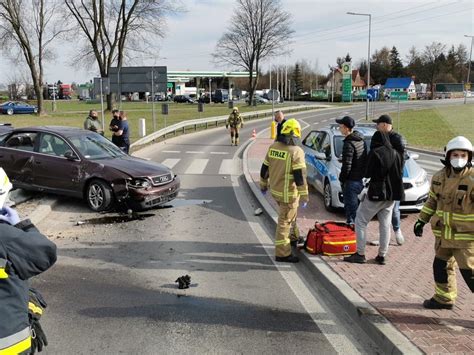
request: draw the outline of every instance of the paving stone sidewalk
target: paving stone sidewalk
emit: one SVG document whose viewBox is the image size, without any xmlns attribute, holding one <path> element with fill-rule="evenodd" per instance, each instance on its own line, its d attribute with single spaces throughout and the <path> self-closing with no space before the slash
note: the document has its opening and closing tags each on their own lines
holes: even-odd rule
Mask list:
<svg viewBox="0 0 474 355">
<path fill-rule="evenodd" d="M 382 266 L 374 263 L 373 259 L 377 254 L 377 246 L 367 245 L 366 255 L 369 260 L 367 264 L 352 264 L 343 262 L 341 257 L 320 257 L 358 293 L 373 306 L 417 346 L 428 354 L 474 354 L 474 298 L 458 271 L 457 277 L 458 285 L 458 297 L 454 310 L 427 310 L 422 307 L 423 300 L 431 297 L 434 290 L 432 267 L 434 255 L 434 239 L 430 227 L 426 225 L 423 238 L 416 238 L 412 231 L 413 225 L 417 218 L 417 213 L 402 215 L 401 229 L 405 237 L 405 243 L 401 246 L 397 246 L 393 232 L 388 255 L 387 265 Z M 325 211 L 321 195 L 313 191 L 310 194 L 310 202 L 307 208 L 298 212 L 298 226 L 305 235 L 315 220 L 322 221 L 335 219 L 334 215 Z M 248 151 L 248 168 L 254 182 L 258 185 L 260 167 L 268 147 L 273 141 L 269 139 L 257 138 Z M 370 222 L 368 229 L 368 240 L 378 240 L 378 222 L 375 220 Z M 276 204 L 268 193 L 265 197 L 275 210 Z M 341 210 L 337 215 L 337 220 L 344 220 L 344 215 Z"/>
</svg>

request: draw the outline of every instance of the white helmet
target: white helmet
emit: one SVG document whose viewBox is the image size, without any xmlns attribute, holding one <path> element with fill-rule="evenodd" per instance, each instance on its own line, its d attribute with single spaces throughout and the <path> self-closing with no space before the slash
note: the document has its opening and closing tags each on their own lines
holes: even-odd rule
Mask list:
<svg viewBox="0 0 474 355">
<path fill-rule="evenodd" d="M 449 141 L 446 146 L 445 149 L 446 154 L 445 152 L 446 159 L 449 159 L 449 155 L 450 151 L 455 150 L 461 150 L 468 151 L 469 153 L 469 160 L 473 159 L 472 158 L 473 147 L 471 142 L 466 138 L 462 136 L 457 136 Z"/>
<path fill-rule="evenodd" d="M 0 168 L 0 208 L 4 208 L 3 207 L 8 197 L 9 192 L 12 188 L 12 184 L 11 184 L 9 179 L 3 168 Z"/>
</svg>

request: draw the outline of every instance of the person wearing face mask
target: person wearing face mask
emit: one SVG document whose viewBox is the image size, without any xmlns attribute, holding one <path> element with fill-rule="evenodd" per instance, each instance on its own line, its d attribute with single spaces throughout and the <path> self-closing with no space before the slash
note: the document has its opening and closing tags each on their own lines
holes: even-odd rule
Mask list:
<svg viewBox="0 0 474 355">
<path fill-rule="evenodd" d="M 445 149 L 445 160 L 441 160 L 445 166 L 433 176 L 429 193 L 429 197 L 421 211 L 418 219 L 414 226 L 414 234 L 420 238 L 423 233 L 423 228 L 426 223 L 431 222 L 432 231 L 435 237 L 435 256 L 433 264 L 433 269 L 435 285 L 435 293 L 432 298 L 424 301 L 423 306 L 429 309 L 453 309 L 457 293 L 455 267 L 456 261 L 460 269 L 461 274 L 471 291 L 474 292 L 474 169 L 472 165 L 473 146 L 469 140 L 461 135 L 449 141 Z"/>
</svg>

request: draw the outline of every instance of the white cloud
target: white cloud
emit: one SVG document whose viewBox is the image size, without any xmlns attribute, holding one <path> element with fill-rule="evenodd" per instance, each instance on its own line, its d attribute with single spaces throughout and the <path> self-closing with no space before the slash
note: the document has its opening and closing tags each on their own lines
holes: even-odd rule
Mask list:
<svg viewBox="0 0 474 355">
<path fill-rule="evenodd" d="M 336 57 L 349 53 L 356 62 L 367 57 L 368 21 L 366 17 L 346 15 L 348 11 L 372 14 L 372 28 L 371 53 L 384 46 L 396 46 L 403 60 L 411 46 L 415 45 L 420 50 L 433 41 L 439 41 L 449 46 L 464 43 L 468 49 L 470 42 L 462 35 L 473 34 L 473 2 L 468 0 L 416 1 L 365 1 L 282 0 L 282 5 L 285 10 L 291 13 L 295 32 L 293 51 L 288 58 L 272 58 L 273 63 L 290 63 L 303 58 L 318 63 L 321 70 L 326 71 L 327 64 L 335 64 Z M 170 70 L 220 70 L 211 62 L 211 55 L 214 50 L 216 42 L 231 23 L 235 2 L 231 0 L 192 0 L 184 2 L 188 11 L 168 19 L 168 27 L 166 37 L 161 43 L 156 60 L 139 61 L 138 65 L 146 64 L 167 65 Z M 46 65 L 46 80 L 51 81 L 55 80 L 83 82 L 92 78 L 96 71 L 75 71 L 68 64 L 72 47 L 61 44 L 58 48 L 59 55 L 57 61 Z M 1 56 L 0 61 L 0 78 L 7 78 L 13 67 Z"/>
</svg>

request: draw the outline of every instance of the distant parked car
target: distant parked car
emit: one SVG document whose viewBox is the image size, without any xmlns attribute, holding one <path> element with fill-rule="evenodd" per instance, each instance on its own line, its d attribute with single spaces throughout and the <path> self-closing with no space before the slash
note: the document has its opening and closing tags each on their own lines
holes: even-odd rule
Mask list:
<svg viewBox="0 0 474 355">
<path fill-rule="evenodd" d="M 309 133 L 302 142 L 307 168 L 307 178 L 308 184 L 312 185 L 317 191 L 323 194 L 325 209 L 331 210 L 344 207 L 342 190 L 338 179 L 341 168 L 342 149 L 344 136 L 340 133 L 338 124 L 334 124 L 319 130 L 314 130 Z M 405 162 L 403 172 L 403 183 L 405 191 L 405 200 L 400 202 L 400 210 L 411 211 L 420 211 L 428 197 L 429 188 L 430 184 L 427 178 L 427 174 L 423 168 L 419 166 L 415 160 L 419 155 L 410 153 Z M 372 136 L 376 131 L 375 126 L 362 124 L 355 127 L 364 137 L 367 147 L 370 147 Z"/>
<path fill-rule="evenodd" d="M 198 100 L 198 102 L 203 103 L 210 103 L 210 98 L 206 93 L 205 95 L 201 95 L 201 96 Z"/>
<path fill-rule="evenodd" d="M 16 114 L 29 114 L 36 113 L 39 111 L 38 110 L 37 106 L 31 105 L 27 103 L 18 101 L 9 101 L 0 105 L 0 113 L 5 114 L 11 115 Z"/>
<path fill-rule="evenodd" d="M 266 99 L 263 97 L 259 95 L 254 95 L 254 99 L 257 103 L 258 104 L 266 104 L 270 102 L 268 99 Z M 245 101 L 248 103 L 249 102 L 249 98 L 248 97 Z"/>
<path fill-rule="evenodd" d="M 190 96 L 186 95 L 176 95 L 173 100 L 174 102 L 181 103 L 194 103 L 194 101 Z"/>
<path fill-rule="evenodd" d="M 95 211 L 105 211 L 111 209 L 115 203 L 120 203 L 135 210 L 149 209 L 163 204 L 176 198 L 180 187 L 180 180 L 170 169 L 163 165 L 128 155 L 107 139 L 96 133 L 78 128 L 68 127 L 53 126 L 49 127 L 31 127 L 15 129 L 0 137 L 0 165 L 8 175 L 14 187 L 37 191 L 42 191 L 81 198 L 87 201 L 90 208 Z"/>
</svg>

